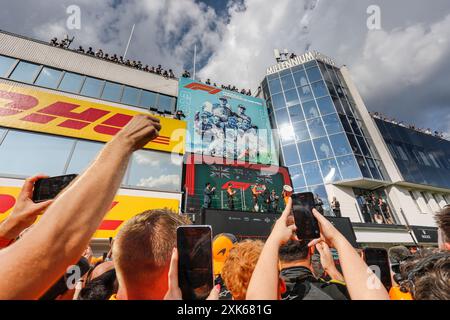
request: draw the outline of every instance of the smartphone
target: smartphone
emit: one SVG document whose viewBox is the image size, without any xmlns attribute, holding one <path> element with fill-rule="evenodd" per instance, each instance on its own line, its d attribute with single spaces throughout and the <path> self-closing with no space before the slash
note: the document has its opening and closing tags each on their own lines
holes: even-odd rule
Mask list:
<svg viewBox="0 0 450 320">
<path fill-rule="evenodd" d="M 310 240 L 320 238 L 320 232 L 319 225 L 317 221 L 312 212 L 312 210 L 315 206 L 315 202 L 313 193 L 309 192 L 304 193 L 300 193 L 292 194 L 292 205 L 295 223 L 297 227 L 297 237 L 302 240 Z"/>
<path fill-rule="evenodd" d="M 33 195 L 32 199 L 34 203 L 42 202 L 48 200 L 54 199 L 59 193 L 73 181 L 77 176 L 76 174 L 65 175 L 41 179 L 36 181 L 34 185 Z"/>
<path fill-rule="evenodd" d="M 210 226 L 192 225 L 182 226 L 177 228 L 177 246 L 179 258 L 178 261 L 178 272 L 179 284 L 182 294 L 183 300 L 203 300 L 207 298 L 213 288 L 213 273 L 212 250 L 212 230 Z"/>
<path fill-rule="evenodd" d="M 387 250 L 382 248 L 363 248 L 363 257 L 368 266 L 370 267 L 379 278 L 382 283 L 388 291 L 389 291 L 392 286 L 391 279 L 391 274 L 389 261 L 388 254 Z"/>
</svg>

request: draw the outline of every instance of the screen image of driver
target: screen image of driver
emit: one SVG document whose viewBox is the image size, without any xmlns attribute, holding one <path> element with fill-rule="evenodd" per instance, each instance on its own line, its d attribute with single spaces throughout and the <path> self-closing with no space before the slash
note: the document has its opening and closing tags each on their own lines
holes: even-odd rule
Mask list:
<svg viewBox="0 0 450 320">
<path fill-rule="evenodd" d="M 213 105 L 213 114 L 219 117 L 222 122 L 226 123 L 228 120 L 229 116 L 231 116 L 232 112 L 227 100 L 224 96 L 218 99 L 220 103 L 218 105 L 217 103 Z"/>
</svg>

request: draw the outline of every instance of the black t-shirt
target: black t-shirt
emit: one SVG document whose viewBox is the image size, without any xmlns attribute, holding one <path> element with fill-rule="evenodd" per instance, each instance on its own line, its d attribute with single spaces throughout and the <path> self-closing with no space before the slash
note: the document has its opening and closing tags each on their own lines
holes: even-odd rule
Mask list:
<svg viewBox="0 0 450 320">
<path fill-rule="evenodd" d="M 305 267 L 293 267 L 284 269 L 281 272 L 281 276 L 286 284 L 286 291 L 282 296 L 282 300 L 349 300 L 350 298 L 348 294 L 346 286 L 342 284 L 329 282 L 320 279 L 316 279 L 310 270 Z"/>
</svg>

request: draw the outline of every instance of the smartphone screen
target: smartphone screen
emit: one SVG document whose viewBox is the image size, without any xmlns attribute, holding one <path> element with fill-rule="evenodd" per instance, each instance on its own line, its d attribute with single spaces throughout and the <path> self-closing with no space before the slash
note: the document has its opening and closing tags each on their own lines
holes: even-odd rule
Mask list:
<svg viewBox="0 0 450 320">
<path fill-rule="evenodd" d="M 212 232 L 210 226 L 181 226 L 177 228 L 177 247 L 179 256 L 178 267 L 179 286 L 182 292 L 183 300 L 203 300 L 207 298 L 213 287 L 212 243 Z"/>
<path fill-rule="evenodd" d="M 374 272 L 379 278 L 382 283 L 389 292 L 392 285 L 391 280 L 391 276 L 390 267 L 387 250 L 380 248 L 365 248 L 363 251 L 363 257 L 367 264 Z"/>
<path fill-rule="evenodd" d="M 299 239 L 304 240 L 310 240 L 315 239 L 320 237 L 320 231 L 318 223 L 316 219 L 313 215 L 311 210 L 315 207 L 315 203 L 313 194 L 309 192 L 305 193 L 299 193 L 291 195 L 293 206 L 293 211 L 295 223 L 297 227 L 297 235 Z"/>
<path fill-rule="evenodd" d="M 71 175 L 66 175 L 47 178 L 41 179 L 36 181 L 34 185 L 33 197 L 33 201 L 35 203 L 53 199 L 66 187 L 78 176 L 75 174 L 69 174 Z"/>
</svg>

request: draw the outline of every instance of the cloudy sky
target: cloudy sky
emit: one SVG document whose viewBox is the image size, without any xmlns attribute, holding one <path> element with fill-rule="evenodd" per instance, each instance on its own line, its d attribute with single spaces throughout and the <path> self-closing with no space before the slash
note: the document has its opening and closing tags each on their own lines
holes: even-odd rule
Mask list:
<svg viewBox="0 0 450 320">
<path fill-rule="evenodd" d="M 136 26 L 127 57 L 155 65 L 160 64 L 176 70 L 178 74 L 185 68 L 192 68 L 194 45 L 197 45 L 198 77 L 202 79 L 210 78 L 214 82 L 235 85 L 240 88 L 256 88 L 263 77 L 267 67 L 274 64 L 273 48 L 286 48 L 299 54 L 310 48 L 335 58 L 338 63 L 347 65 L 369 109 L 425 127 L 450 133 L 450 0 L 276 0 L 96 0 L 1 0 L 0 29 L 48 41 L 52 36 L 61 37 L 67 33 L 75 36 L 74 45 L 101 47 L 107 52 L 123 54 L 133 22 Z M 371 5 L 378 5 L 381 10 L 381 30 L 369 30 L 367 26 L 367 8 Z M 78 5 L 81 11 L 81 25 L 79 30 L 69 30 L 66 23 L 68 16 L 66 9 L 71 5 Z"/>
</svg>

